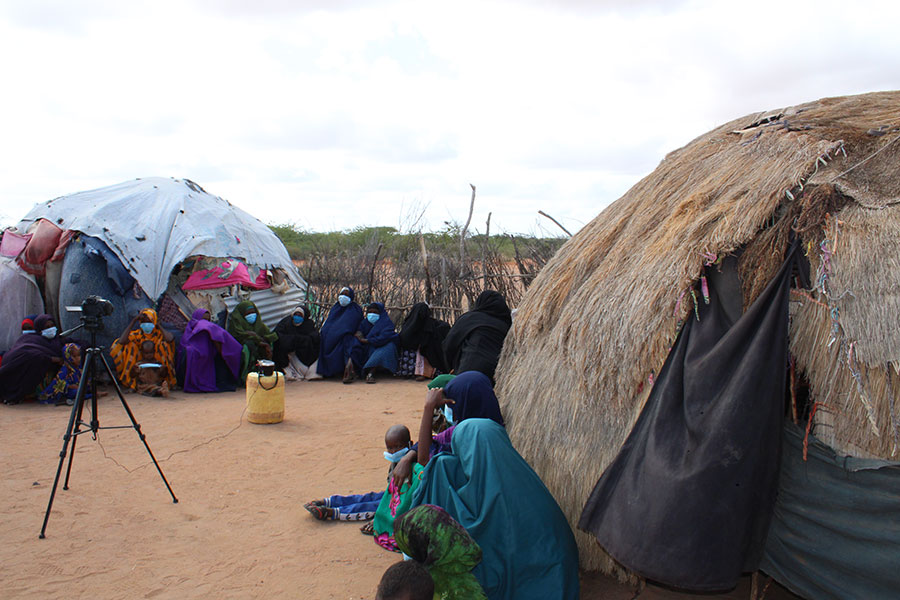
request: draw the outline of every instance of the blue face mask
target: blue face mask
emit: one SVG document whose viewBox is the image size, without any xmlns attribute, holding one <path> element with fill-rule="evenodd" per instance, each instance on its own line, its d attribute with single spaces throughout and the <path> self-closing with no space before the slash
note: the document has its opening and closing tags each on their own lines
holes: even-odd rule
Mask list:
<svg viewBox="0 0 900 600">
<path fill-rule="evenodd" d="M 445 419 L 449 425 L 454 425 L 453 417 L 453 413 L 452 408 L 448 405 L 443 405 L 443 412 Z"/>
<path fill-rule="evenodd" d="M 338 301 L 340 305 L 340 306 L 345 307 L 349 305 L 351 301 L 350 297 L 342 294 L 338 296 Z"/>
<path fill-rule="evenodd" d="M 26 334 L 35 333 L 35 330 L 22 330 L 22 334 Z"/>
<path fill-rule="evenodd" d="M 395 463 L 399 462 L 410 450 L 407 446 L 407 448 L 403 448 L 393 453 L 389 453 L 388 451 L 384 451 L 384 458 L 390 462 Z"/>
<path fill-rule="evenodd" d="M 54 327 L 48 327 L 41 331 L 41 335 L 47 339 L 51 339 L 55 337 L 58 331 L 57 327 L 53 326 Z"/>
<path fill-rule="evenodd" d="M 245 314 L 245 319 L 248 323 L 252 325 L 253 323 L 254 325 L 257 320 L 258 314 L 256 313 L 250 313 L 246 315 Z"/>
<path fill-rule="evenodd" d="M 153 331 L 155 326 L 153 323 L 147 322 L 142 322 L 144 323 L 140 323 L 140 327 L 144 334 L 149 335 Z"/>
<path fill-rule="evenodd" d="M 295 326 L 298 326 L 302 324 L 304 320 L 305 319 L 301 316 L 297 315 L 293 315 L 292 317 L 292 321 Z"/>
<path fill-rule="evenodd" d="M 379 314 L 375 313 L 368 313 L 366 317 L 369 323 L 373 324 L 373 325 L 379 320 L 380 316 Z"/>
</svg>

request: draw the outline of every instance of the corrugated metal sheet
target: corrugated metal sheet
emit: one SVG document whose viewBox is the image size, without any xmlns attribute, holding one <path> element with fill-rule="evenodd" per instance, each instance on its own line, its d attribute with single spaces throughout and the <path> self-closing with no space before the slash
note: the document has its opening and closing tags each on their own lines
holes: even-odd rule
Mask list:
<svg viewBox="0 0 900 600">
<path fill-rule="evenodd" d="M 232 296 L 225 297 L 224 301 L 230 315 L 238 303 L 244 300 L 249 300 L 256 305 L 262 320 L 269 328 L 273 328 L 281 319 L 292 311 L 294 307 L 306 301 L 306 288 L 291 287 L 285 293 L 281 294 L 268 289 L 253 291 L 240 297 Z"/>
</svg>

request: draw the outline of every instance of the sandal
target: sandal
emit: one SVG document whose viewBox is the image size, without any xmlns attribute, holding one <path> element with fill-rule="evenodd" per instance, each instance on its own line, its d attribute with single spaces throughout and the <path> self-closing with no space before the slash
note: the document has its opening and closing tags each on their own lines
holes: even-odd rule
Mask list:
<svg viewBox="0 0 900 600">
<path fill-rule="evenodd" d="M 360 528 L 361 533 L 365 535 L 370 535 L 374 536 L 374 523 L 371 521 L 369 521 Z"/>
<path fill-rule="evenodd" d="M 313 515 L 316 519 L 321 520 L 328 520 L 332 518 L 333 513 L 332 509 L 327 508 L 323 506 L 316 505 L 316 504 L 309 503 L 304 505 L 304 508 Z"/>
<path fill-rule="evenodd" d="M 371 372 L 367 374 L 365 379 L 366 383 L 372 384 L 376 383 L 376 381 L 373 372 L 372 374 Z"/>
</svg>

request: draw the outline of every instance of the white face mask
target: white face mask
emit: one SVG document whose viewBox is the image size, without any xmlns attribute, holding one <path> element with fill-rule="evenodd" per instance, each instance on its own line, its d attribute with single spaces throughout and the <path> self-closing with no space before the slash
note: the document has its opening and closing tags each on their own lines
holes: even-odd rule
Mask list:
<svg viewBox="0 0 900 600">
<path fill-rule="evenodd" d="M 345 307 L 349 305 L 351 301 L 350 297 L 342 294 L 338 296 L 338 300 L 339 304 L 343 307 Z"/>
<path fill-rule="evenodd" d="M 408 448 L 403 448 L 393 453 L 387 452 L 389 451 L 384 451 L 384 458 L 390 462 L 395 463 L 399 462 L 409 451 L 411 449 L 407 447 Z"/>
<path fill-rule="evenodd" d="M 41 335 L 47 339 L 51 339 L 55 337 L 58 331 L 57 327 L 53 326 L 54 327 L 48 327 L 41 331 Z"/>
<path fill-rule="evenodd" d="M 443 413 L 448 425 L 454 425 L 453 417 L 453 413 L 452 408 L 448 405 L 443 405 Z"/>
</svg>

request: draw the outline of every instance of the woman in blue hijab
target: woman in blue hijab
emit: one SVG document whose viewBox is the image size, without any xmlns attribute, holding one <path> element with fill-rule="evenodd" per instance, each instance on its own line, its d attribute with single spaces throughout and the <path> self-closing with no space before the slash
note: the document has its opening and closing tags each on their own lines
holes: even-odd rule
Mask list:
<svg viewBox="0 0 900 600">
<path fill-rule="evenodd" d="M 330 310 L 327 318 L 320 331 L 320 350 L 317 371 L 322 377 L 331 377 L 343 373 L 344 383 L 352 382 L 365 360 L 365 351 L 355 336 L 363 319 L 363 313 L 361 307 L 353 301 L 355 294 L 352 288 L 343 286 L 338 297 L 338 301 Z"/>
<path fill-rule="evenodd" d="M 398 370 L 398 356 L 399 352 L 397 344 L 399 337 L 395 329 L 394 324 L 388 315 L 382 303 L 374 302 L 367 305 L 364 318 L 361 322 L 356 336 L 367 352 L 367 359 L 363 367 L 367 383 L 375 383 L 375 369 L 382 368 L 393 374 Z"/>
</svg>

